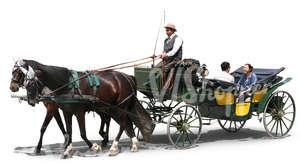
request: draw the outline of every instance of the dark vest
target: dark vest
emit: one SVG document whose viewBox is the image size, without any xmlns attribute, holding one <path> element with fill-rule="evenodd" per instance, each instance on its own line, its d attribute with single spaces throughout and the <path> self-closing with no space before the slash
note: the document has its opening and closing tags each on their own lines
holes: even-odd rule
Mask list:
<svg viewBox="0 0 300 168">
<path fill-rule="evenodd" d="M 177 35 L 173 35 L 175 36 L 168 42 L 170 43 L 167 43 L 168 39 L 168 37 L 164 42 L 164 53 L 167 53 L 172 50 L 175 42 L 175 40 L 177 37 Z M 181 45 L 177 52 L 176 52 L 173 56 L 167 57 L 166 61 L 181 60 L 182 58 L 182 45 Z"/>
</svg>

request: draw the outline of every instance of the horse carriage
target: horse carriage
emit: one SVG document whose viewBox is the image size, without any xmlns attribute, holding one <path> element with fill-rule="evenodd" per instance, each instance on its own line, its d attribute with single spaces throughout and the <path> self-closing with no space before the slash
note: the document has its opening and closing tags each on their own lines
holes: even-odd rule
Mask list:
<svg viewBox="0 0 300 168">
<path fill-rule="evenodd" d="M 148 140 L 156 125 L 160 123 L 167 124 L 167 132 L 169 140 L 176 148 L 189 148 L 199 141 L 203 125 L 209 125 L 215 118 L 225 131 L 234 133 L 239 131 L 252 116 L 262 116 L 264 126 L 268 135 L 277 138 L 286 136 L 292 127 L 295 119 L 295 103 L 291 95 L 285 91 L 275 91 L 281 86 L 289 82 L 291 78 L 284 79 L 277 75 L 285 69 L 254 69 L 253 71 L 258 77 L 258 81 L 248 96 L 244 101 L 238 100 L 239 91 L 235 84 L 206 78 L 208 71 L 205 64 L 200 65 L 199 61 L 192 59 L 187 59 L 178 62 L 171 73 L 167 74 L 160 68 L 139 66 L 152 61 L 152 60 L 133 65 L 119 66 L 137 62 L 132 61 L 111 66 L 88 72 L 79 72 L 68 70 L 67 68 L 44 65 L 32 60 L 23 60 L 16 62 L 12 74 L 11 89 L 14 93 L 21 87 L 26 87 L 27 95 L 22 98 L 32 105 L 40 101 L 48 101 L 56 105 L 54 111 L 58 114 L 58 108 L 62 109 L 65 117 L 67 132 L 64 131 L 61 121 L 57 121 L 66 139 L 64 156 L 71 151 L 72 145 L 72 116 L 76 115 L 82 138 L 91 149 L 99 149 L 98 144 L 93 144 L 87 139 L 85 129 L 85 113 L 89 111 L 96 111 L 105 122 L 107 130 L 103 133 L 103 123 L 101 129 L 105 143 L 107 143 L 110 118 L 114 119 L 120 126 L 119 132 L 109 151 L 111 156 L 118 153 L 118 142 L 124 130 L 132 140 L 133 145 L 131 151 L 137 152 L 137 140 L 135 134 L 139 138 L 141 132 L 143 140 Z M 46 118 L 42 127 L 41 136 L 37 149 L 40 150 L 43 134 L 53 115 Z M 134 67 L 134 76 L 127 75 L 113 70 Z M 231 73 L 237 82 L 241 76 L 242 67 Z M 42 94 L 43 87 L 47 87 L 52 90 Z M 143 97 L 137 99 L 136 91 L 142 93 Z M 148 57 L 138 60 L 154 59 L 153 57 Z"/>
<path fill-rule="evenodd" d="M 173 85 L 172 89 L 164 87 L 163 74 L 160 68 L 150 67 L 135 67 L 134 73 L 137 83 L 137 90 L 145 95 L 140 101 L 151 117 L 155 124 L 163 123 L 167 125 L 167 132 L 169 141 L 177 148 L 187 148 L 195 144 L 199 139 L 201 134 L 202 126 L 210 124 L 212 120 L 216 119 L 223 130 L 228 132 L 235 133 L 239 131 L 252 116 L 262 116 L 263 123 L 265 130 L 269 136 L 277 138 L 286 136 L 292 127 L 295 119 L 295 103 L 290 93 L 283 91 L 275 91 L 281 86 L 289 82 L 293 78 L 288 78 L 284 79 L 277 75 L 286 68 L 274 69 L 253 69 L 253 72 L 258 76 L 258 81 L 244 101 L 238 100 L 239 95 L 239 91 L 235 84 L 229 83 L 223 81 L 204 78 L 208 73 L 205 65 L 200 66 L 198 61 L 185 60 L 177 66 L 173 79 Z M 243 72 L 242 67 L 231 73 L 234 76 L 236 84 Z M 137 134 L 140 132 L 136 129 Z"/>
</svg>

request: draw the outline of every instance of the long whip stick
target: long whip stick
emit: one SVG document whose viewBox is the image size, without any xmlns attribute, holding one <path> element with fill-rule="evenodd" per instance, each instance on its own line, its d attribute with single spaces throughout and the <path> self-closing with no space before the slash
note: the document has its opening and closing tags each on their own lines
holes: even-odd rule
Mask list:
<svg viewBox="0 0 300 168">
<path fill-rule="evenodd" d="M 156 38 L 155 43 L 153 54 L 153 58 L 152 67 L 154 67 L 155 62 L 154 61 L 154 57 L 156 52 L 157 44 L 160 32 L 161 28 L 161 26 L 165 24 L 165 11 L 164 9 L 163 16 L 162 18 L 161 18 L 158 30 Z"/>
</svg>

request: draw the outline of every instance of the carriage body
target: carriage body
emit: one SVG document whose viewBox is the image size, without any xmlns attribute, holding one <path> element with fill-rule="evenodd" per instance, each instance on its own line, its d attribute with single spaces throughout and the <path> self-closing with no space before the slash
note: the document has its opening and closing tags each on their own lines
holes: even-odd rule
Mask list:
<svg viewBox="0 0 300 168">
<path fill-rule="evenodd" d="M 282 81 L 283 78 L 277 75 L 285 68 L 275 69 L 254 69 L 254 73 L 257 73 L 259 83 L 255 86 L 255 90 L 249 97 L 247 102 L 237 102 L 237 94 L 236 85 L 221 81 L 206 79 L 199 79 L 198 83 L 192 85 L 180 83 L 176 90 L 168 91 L 164 93 L 161 80 L 162 77 L 161 68 L 141 67 L 135 67 L 134 72 L 137 83 L 137 90 L 144 94 L 148 98 L 164 101 L 168 100 L 181 101 L 191 105 L 197 106 L 202 116 L 207 118 L 240 121 L 251 119 L 253 112 L 262 113 L 264 109 L 264 106 L 268 99 L 277 88 L 291 80 L 291 78 L 288 78 Z M 231 73 L 233 74 L 237 83 L 242 73 L 242 67 Z M 189 78 L 189 76 L 184 76 L 177 73 L 175 77 L 182 78 L 178 81 L 189 81 L 183 78 Z"/>
<path fill-rule="evenodd" d="M 258 76 L 258 81 L 249 95 L 246 101 L 238 101 L 238 96 L 239 92 L 236 87 L 236 85 L 221 81 L 209 79 L 193 75 L 182 75 L 182 73 L 175 73 L 174 80 L 174 85 L 171 91 L 163 87 L 161 68 L 141 67 L 135 67 L 135 76 L 137 83 L 137 90 L 144 94 L 150 101 L 147 109 L 152 116 L 156 123 L 165 123 L 170 125 L 173 116 L 182 112 L 176 106 L 182 102 L 186 108 L 192 108 L 198 112 L 201 119 L 201 125 L 209 125 L 211 120 L 217 119 L 222 128 L 229 132 L 238 132 L 238 130 L 244 126 L 245 122 L 255 116 L 263 115 L 264 126 L 268 134 L 273 137 L 282 137 L 286 135 L 292 127 L 295 117 L 295 104 L 293 99 L 290 94 L 284 91 L 282 92 L 275 92 L 279 87 L 289 82 L 291 78 L 284 79 L 277 75 L 284 70 L 284 68 L 276 69 L 254 69 L 253 72 Z M 281 110 L 282 111 L 284 106 L 287 102 L 288 98 L 292 103 L 294 113 L 290 121 L 290 125 L 287 129 L 286 123 L 281 122 L 282 112 L 274 106 L 274 101 L 284 104 Z M 242 67 L 231 73 L 235 78 L 236 83 L 243 73 Z M 173 106 L 164 104 L 169 101 L 173 103 L 173 101 L 180 102 Z M 176 146 L 182 147 L 172 140 L 171 134 L 168 139 Z M 157 102 L 161 103 L 158 106 L 168 107 L 170 108 L 157 108 Z M 277 130 L 281 125 L 281 136 L 277 131 Z M 282 128 L 284 124 L 287 130 L 283 133 Z M 169 117 L 169 121 L 165 122 L 162 119 L 168 117 Z M 231 124 L 229 128 L 225 126 L 227 122 Z M 270 123 L 273 125 L 272 129 L 267 127 Z M 203 123 L 203 121 L 208 119 L 209 123 Z M 276 128 L 276 133 L 272 133 L 274 127 Z M 268 122 L 267 117 L 273 118 Z M 274 125 L 271 121 L 275 121 Z M 240 126 L 236 126 L 238 122 Z M 195 80 L 192 78 L 196 78 L 196 83 Z"/>
</svg>

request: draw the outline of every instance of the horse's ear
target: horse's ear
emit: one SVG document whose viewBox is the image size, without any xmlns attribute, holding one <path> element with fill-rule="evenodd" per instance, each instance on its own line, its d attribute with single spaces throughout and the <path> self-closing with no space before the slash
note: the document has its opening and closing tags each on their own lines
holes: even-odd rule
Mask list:
<svg viewBox="0 0 300 168">
<path fill-rule="evenodd" d="M 43 72 L 41 70 L 37 69 L 33 71 L 35 72 L 35 73 L 38 78 L 40 78 L 42 76 Z"/>
</svg>

